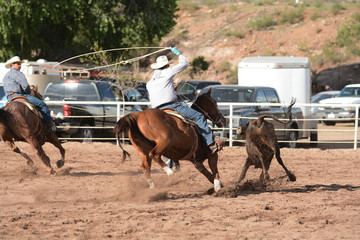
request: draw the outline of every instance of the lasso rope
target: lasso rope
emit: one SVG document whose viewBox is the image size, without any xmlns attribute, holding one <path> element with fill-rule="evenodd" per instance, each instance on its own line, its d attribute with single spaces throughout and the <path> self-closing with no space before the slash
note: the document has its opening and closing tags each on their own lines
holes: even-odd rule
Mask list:
<svg viewBox="0 0 360 240">
<path fill-rule="evenodd" d="M 123 65 L 137 61 L 143 58 L 145 58 L 151 55 L 170 49 L 170 47 L 130 47 L 128 48 L 119 48 L 104 50 L 97 51 L 83 54 L 72 57 L 64 60 L 60 62 L 53 66 L 53 68 L 57 67 L 57 66 L 74 59 L 85 56 L 101 53 L 105 52 L 118 51 L 122 50 L 141 49 L 161 49 L 148 54 L 147 54 L 127 60 L 124 61 L 124 60 L 121 61 L 116 63 L 103 66 L 91 68 L 92 69 L 86 69 L 89 70 L 99 69 L 101 68 L 113 66 L 123 64 L 125 64 Z"/>
</svg>

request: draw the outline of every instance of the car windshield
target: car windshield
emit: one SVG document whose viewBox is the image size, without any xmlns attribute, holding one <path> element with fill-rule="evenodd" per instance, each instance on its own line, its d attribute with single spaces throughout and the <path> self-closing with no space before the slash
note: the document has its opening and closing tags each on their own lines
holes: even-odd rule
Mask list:
<svg viewBox="0 0 360 240">
<path fill-rule="evenodd" d="M 360 97 L 360 87 L 346 87 L 339 93 L 338 97 Z"/>
<path fill-rule="evenodd" d="M 73 83 L 54 83 L 49 85 L 44 96 L 45 100 L 60 101 L 64 100 L 77 101 L 99 101 L 98 93 L 97 93 L 93 84 Z"/>
<path fill-rule="evenodd" d="M 253 90 L 251 89 L 243 88 L 245 89 L 231 88 L 212 88 L 211 97 L 217 102 L 234 102 L 243 103 L 250 102 L 253 97 Z"/>
<path fill-rule="evenodd" d="M 177 92 L 181 94 L 188 93 L 192 93 L 194 92 L 196 88 L 197 87 L 192 84 L 187 82 L 180 82 L 177 88 Z"/>
<path fill-rule="evenodd" d="M 314 103 L 319 103 L 321 100 L 334 97 L 335 96 L 337 95 L 335 94 L 317 94 L 311 97 L 311 102 Z"/>
</svg>

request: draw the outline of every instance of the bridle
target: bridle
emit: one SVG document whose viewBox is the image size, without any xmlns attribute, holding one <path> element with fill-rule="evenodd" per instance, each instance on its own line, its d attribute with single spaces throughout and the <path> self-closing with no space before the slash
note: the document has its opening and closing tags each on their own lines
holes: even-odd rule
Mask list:
<svg viewBox="0 0 360 240">
<path fill-rule="evenodd" d="M 215 108 L 217 112 L 216 114 L 217 116 L 216 120 L 215 120 L 202 108 L 198 105 L 196 104 L 196 100 L 193 104 L 198 108 L 205 117 L 211 121 L 213 125 L 217 125 L 217 124 L 221 123 L 221 117 L 222 113 L 220 111 L 217 107 Z M 210 102 L 212 102 L 215 106 L 217 105 L 215 101 L 211 97 L 206 94 L 204 94 L 200 96 L 206 96 Z"/>
</svg>

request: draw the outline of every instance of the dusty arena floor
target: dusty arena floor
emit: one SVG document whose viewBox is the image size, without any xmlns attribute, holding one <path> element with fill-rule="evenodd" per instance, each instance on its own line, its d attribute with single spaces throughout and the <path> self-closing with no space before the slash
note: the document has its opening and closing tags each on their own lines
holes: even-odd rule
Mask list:
<svg viewBox="0 0 360 240">
<path fill-rule="evenodd" d="M 48 143 L 43 147 L 52 160 L 52 164 L 57 171 L 57 176 L 50 176 L 38 159 L 34 158 L 35 169 L 29 168 L 23 159 L 0 143 L 1 164 L 0 171 L 0 239 L 247 239 L 360 239 L 360 180 L 359 173 L 360 165 L 359 152 L 352 149 L 292 149 L 282 148 L 281 152 L 285 165 L 298 177 L 296 182 L 288 181 L 285 173 L 274 158 L 270 170 L 270 183 L 265 187 L 260 185 L 258 180 L 260 169 L 250 168 L 244 182 L 238 187 L 234 183 L 238 178 L 246 156 L 244 147 L 225 148 L 219 155 L 219 168 L 224 188 L 219 194 L 211 194 L 212 185 L 188 162 L 181 162 L 182 170 L 169 178 L 157 164 L 153 165 L 153 178 L 156 185 L 156 189 L 149 189 L 140 167 L 140 159 L 130 144 L 125 148 L 132 154 L 132 158 L 121 164 L 121 151 L 116 145 L 109 143 L 83 143 L 69 142 L 62 145 L 67 149 L 65 166 L 61 169 L 56 169 L 56 161 L 61 157 L 56 149 Z M 29 146 L 23 142 L 17 144 L 34 156 Z"/>
</svg>

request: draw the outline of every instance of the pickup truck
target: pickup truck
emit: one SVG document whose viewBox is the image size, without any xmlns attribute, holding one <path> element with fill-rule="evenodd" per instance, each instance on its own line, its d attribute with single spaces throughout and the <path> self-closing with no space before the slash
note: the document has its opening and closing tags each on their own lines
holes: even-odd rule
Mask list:
<svg viewBox="0 0 360 240">
<path fill-rule="evenodd" d="M 321 104 L 331 104 L 337 106 L 319 106 L 316 115 L 323 125 L 333 126 L 337 123 L 355 122 L 354 117 L 355 119 L 355 109 L 349 106 L 340 106 L 346 104 L 360 104 L 360 84 L 351 84 L 345 86 L 335 98 L 324 99 L 319 102 Z"/>
<path fill-rule="evenodd" d="M 258 103 L 264 105 L 256 106 L 233 106 L 233 119 L 232 117 L 233 128 L 239 129 L 237 131 L 233 131 L 233 139 L 244 140 L 246 139 L 245 133 L 250 121 L 264 114 L 274 116 L 280 119 L 288 119 L 286 116 L 287 106 L 266 106 L 265 103 L 280 103 L 277 92 L 274 88 L 268 87 L 251 86 L 227 85 L 218 85 L 214 86 L 209 86 L 203 89 L 200 94 L 209 91 L 210 87 L 212 90 L 211 95 L 217 103 Z M 303 132 L 296 129 L 302 129 L 303 122 L 298 120 L 303 119 L 303 114 L 301 108 L 296 108 L 292 107 L 292 113 L 293 121 L 285 125 L 272 120 L 276 129 L 291 129 L 288 131 L 276 131 L 277 138 L 280 140 L 291 141 L 286 145 L 291 148 L 295 148 L 297 139 L 302 138 Z M 229 127 L 229 120 L 230 106 L 219 106 L 220 110 L 227 119 L 227 127 Z M 229 130 L 219 131 L 214 130 L 214 134 L 223 137 L 229 137 Z"/>
<path fill-rule="evenodd" d="M 44 91 L 43 97 L 48 106 L 52 116 L 57 126 L 57 136 L 65 138 L 77 138 L 85 142 L 92 142 L 94 137 L 115 138 L 115 134 L 111 130 L 117 120 L 117 106 L 106 104 L 106 102 L 113 101 L 142 101 L 137 97 L 141 96 L 136 89 L 130 88 L 122 88 L 117 85 L 107 81 L 79 80 L 71 79 L 69 80 L 52 82 L 48 84 Z M 123 108 L 122 104 L 119 112 L 126 114 L 135 111 L 142 111 L 138 105 L 128 105 Z M 90 101 L 103 102 L 103 104 L 71 104 L 66 102 L 68 101 Z M 52 103 L 51 101 L 63 101 L 63 104 Z"/>
</svg>

